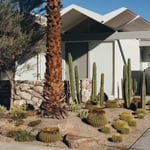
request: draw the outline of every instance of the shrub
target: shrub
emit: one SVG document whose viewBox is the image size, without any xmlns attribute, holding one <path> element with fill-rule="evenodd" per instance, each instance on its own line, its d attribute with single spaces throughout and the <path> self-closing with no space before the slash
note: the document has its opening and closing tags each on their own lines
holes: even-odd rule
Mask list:
<svg viewBox="0 0 150 150">
<path fill-rule="evenodd" d="M 123 136 L 122 135 L 118 133 L 115 133 L 113 134 L 111 140 L 112 138 L 112 142 L 119 143 L 117 142 L 122 142 L 123 140 Z"/>
<path fill-rule="evenodd" d="M 5 135 L 12 138 L 13 138 L 17 141 L 33 141 L 37 138 L 35 136 L 30 133 L 26 131 L 18 130 L 19 131 L 13 130 L 11 131 L 10 131 Z"/>
<path fill-rule="evenodd" d="M 41 120 L 34 120 L 36 121 L 32 121 L 28 123 L 28 126 L 33 127 L 39 125 L 41 122 Z"/>
<path fill-rule="evenodd" d="M 71 103 L 68 108 L 69 111 L 75 112 L 79 112 L 81 109 L 81 105 L 79 105 L 81 104 Z"/>
<path fill-rule="evenodd" d="M 0 113 L 3 113 L 7 111 L 7 108 L 5 106 L 1 105 L 0 106 Z"/>
</svg>

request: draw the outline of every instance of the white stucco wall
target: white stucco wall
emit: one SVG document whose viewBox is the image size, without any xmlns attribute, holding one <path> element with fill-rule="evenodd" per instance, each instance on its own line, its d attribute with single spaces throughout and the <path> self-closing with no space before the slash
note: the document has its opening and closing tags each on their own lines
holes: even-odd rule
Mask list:
<svg viewBox="0 0 150 150">
<path fill-rule="evenodd" d="M 37 58 L 37 56 L 35 56 L 32 58 L 28 60 L 23 64 L 18 66 L 15 78 L 15 80 L 28 80 L 30 81 L 37 80 L 37 75 L 39 72 L 39 78 L 38 78 L 39 80 L 44 79 L 45 67 L 45 55 L 46 54 L 42 53 L 38 55 L 38 59 Z M 38 64 L 37 61 L 37 59 L 38 60 Z"/>
<path fill-rule="evenodd" d="M 89 43 L 89 50 L 88 59 L 89 77 L 92 78 L 93 64 L 95 62 L 96 62 L 97 68 L 97 84 L 98 82 L 97 88 L 98 92 L 99 92 L 101 76 L 101 73 L 104 73 L 104 90 L 108 95 L 112 95 L 113 77 L 113 43 L 111 42 L 103 42 L 103 43 L 99 41 L 92 41 L 90 42 Z"/>
<path fill-rule="evenodd" d="M 134 70 L 140 70 L 140 54 L 139 41 L 135 39 L 130 40 L 131 39 L 127 40 L 120 40 L 120 42 L 123 52 L 126 62 L 127 62 L 128 57 L 129 58 L 131 59 L 131 69 Z M 119 87 L 119 96 L 122 97 L 121 90 L 121 80 L 123 73 L 123 66 L 124 64 L 122 56 L 120 50 L 119 46 L 117 41 L 115 41 L 115 97 L 118 97 L 118 89 L 117 84 Z"/>
</svg>

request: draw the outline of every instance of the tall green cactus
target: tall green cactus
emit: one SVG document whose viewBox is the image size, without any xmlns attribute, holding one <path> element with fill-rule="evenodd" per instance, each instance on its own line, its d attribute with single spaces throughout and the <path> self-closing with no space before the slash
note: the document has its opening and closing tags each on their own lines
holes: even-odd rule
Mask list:
<svg viewBox="0 0 150 150">
<path fill-rule="evenodd" d="M 128 92 L 129 96 L 128 94 L 129 105 L 130 105 L 131 101 L 132 93 L 132 81 L 131 68 L 131 61 L 132 60 L 128 59 Z M 129 107 L 130 107 L 130 106 L 129 106 Z"/>
<path fill-rule="evenodd" d="M 141 108 L 145 108 L 146 92 L 146 82 L 145 75 L 145 71 L 143 71 L 142 76 L 142 81 L 141 94 Z"/>
<path fill-rule="evenodd" d="M 122 86 L 122 95 L 124 99 L 125 105 L 126 108 L 130 108 L 131 99 L 132 95 L 132 84 L 131 69 L 131 61 L 132 60 L 128 59 L 128 63 L 124 65 L 123 69 L 123 73 Z"/>
<path fill-rule="evenodd" d="M 101 78 L 100 91 L 100 105 L 103 106 L 104 104 L 104 73 L 101 74 Z"/>
<path fill-rule="evenodd" d="M 72 57 L 71 53 L 68 53 L 68 58 L 69 72 L 70 82 L 71 94 L 72 100 L 75 101 L 76 100 L 75 91 L 75 86 L 73 74 L 73 70 Z"/>
<path fill-rule="evenodd" d="M 93 66 L 93 70 L 92 83 L 92 90 L 91 101 L 96 101 L 97 87 L 97 73 L 96 68 L 96 64 L 94 61 Z"/>
<path fill-rule="evenodd" d="M 79 103 L 81 103 L 81 97 L 80 88 L 79 81 L 80 83 L 79 79 L 78 68 L 79 67 L 75 66 L 75 76 L 76 90 L 76 94 L 78 102 Z"/>
</svg>

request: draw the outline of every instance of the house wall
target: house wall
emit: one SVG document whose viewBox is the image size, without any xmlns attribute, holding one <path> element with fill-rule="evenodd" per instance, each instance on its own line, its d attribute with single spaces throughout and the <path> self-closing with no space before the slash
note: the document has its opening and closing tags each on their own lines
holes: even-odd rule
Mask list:
<svg viewBox="0 0 150 150">
<path fill-rule="evenodd" d="M 128 57 L 129 58 L 131 59 L 131 69 L 134 70 L 140 70 L 140 54 L 139 41 L 135 39 L 130 40 L 130 39 L 128 40 L 120 40 L 120 47 L 118 42 L 116 39 L 115 44 L 115 61 L 114 59 L 115 63 L 115 92 L 114 96 L 117 97 L 118 97 L 118 87 L 119 89 L 119 95 L 120 99 L 122 97 L 121 90 L 121 80 L 123 72 L 123 67 L 124 63 L 123 58 L 124 57 L 126 62 L 127 62 Z M 124 56 L 122 56 L 121 51 L 122 48 L 123 54 Z"/>
<path fill-rule="evenodd" d="M 30 80 L 28 81 L 40 80 L 44 79 L 45 67 L 45 55 L 46 54 L 43 53 L 39 54 L 30 59 L 23 64 L 18 66 L 15 78 L 15 80 Z"/>
<path fill-rule="evenodd" d="M 88 77 L 91 78 L 92 78 L 93 63 L 95 62 L 97 66 L 97 92 L 99 92 L 100 87 L 101 73 L 104 73 L 104 92 L 105 90 L 106 94 L 111 95 L 113 94 L 113 42 L 107 42 L 95 41 L 92 41 L 90 42 L 89 43 L 88 63 L 89 68 Z"/>
</svg>

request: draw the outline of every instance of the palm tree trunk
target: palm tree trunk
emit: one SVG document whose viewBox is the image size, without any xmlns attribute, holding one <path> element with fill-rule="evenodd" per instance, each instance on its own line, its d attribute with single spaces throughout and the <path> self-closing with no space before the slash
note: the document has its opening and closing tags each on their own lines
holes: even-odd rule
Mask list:
<svg viewBox="0 0 150 150">
<path fill-rule="evenodd" d="M 61 5 L 60 0 L 47 0 L 47 45 L 46 62 L 46 66 L 45 81 L 44 88 L 43 92 L 44 100 L 42 104 L 42 115 L 46 117 L 59 118 L 57 119 L 63 118 L 66 114 L 65 100 L 63 84 L 62 79 L 62 59 L 61 40 L 61 18 L 60 13 Z"/>
</svg>

